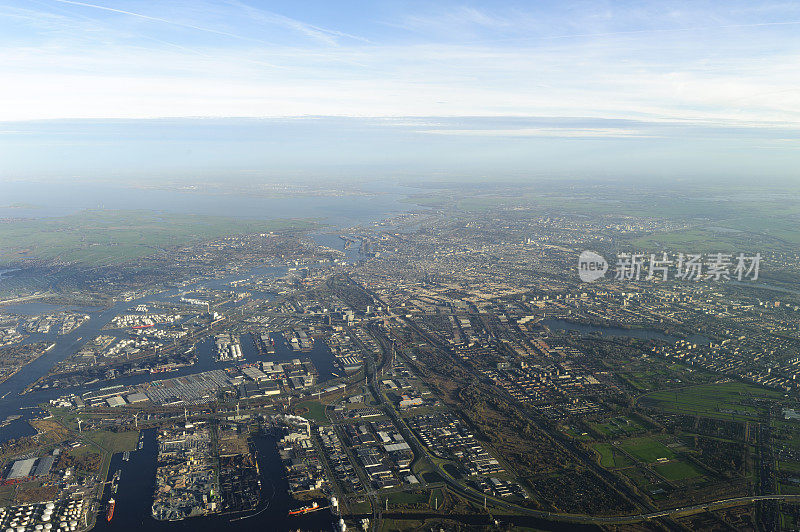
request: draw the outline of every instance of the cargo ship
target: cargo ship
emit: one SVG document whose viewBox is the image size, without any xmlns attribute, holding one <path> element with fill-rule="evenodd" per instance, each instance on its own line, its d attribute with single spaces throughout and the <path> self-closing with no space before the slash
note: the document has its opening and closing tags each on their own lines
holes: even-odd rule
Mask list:
<svg viewBox="0 0 800 532">
<path fill-rule="evenodd" d="M 183 367 L 189 366 L 194 364 L 184 364 L 172 363 L 164 364 L 152 367 L 149 371 L 152 374 L 172 372 L 177 371 Z"/>
<path fill-rule="evenodd" d="M 297 515 L 301 515 L 317 511 L 323 509 L 317 502 L 313 502 L 311 505 L 298 508 L 294 510 L 290 510 L 288 513 L 289 516 Z"/>
<path fill-rule="evenodd" d="M 113 476 L 112 478 L 111 485 L 111 490 L 112 494 L 116 494 L 118 489 L 120 477 L 121 477 L 121 470 L 117 470 Z"/>
<path fill-rule="evenodd" d="M 108 502 L 107 521 L 110 522 L 113 518 L 115 506 L 115 501 L 112 497 Z"/>
</svg>

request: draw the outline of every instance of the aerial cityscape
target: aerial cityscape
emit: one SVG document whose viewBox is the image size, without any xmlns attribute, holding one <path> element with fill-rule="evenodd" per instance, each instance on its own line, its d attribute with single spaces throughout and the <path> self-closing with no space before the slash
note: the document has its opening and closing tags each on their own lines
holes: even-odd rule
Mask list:
<svg viewBox="0 0 800 532">
<path fill-rule="evenodd" d="M 800 6 L 773 3 L 526 3 L 291 3 L 0 1 L 2 99 L 0 110 L 0 532 L 263 530 L 272 531 L 800 531 L 800 192 L 797 82 Z"/>
</svg>

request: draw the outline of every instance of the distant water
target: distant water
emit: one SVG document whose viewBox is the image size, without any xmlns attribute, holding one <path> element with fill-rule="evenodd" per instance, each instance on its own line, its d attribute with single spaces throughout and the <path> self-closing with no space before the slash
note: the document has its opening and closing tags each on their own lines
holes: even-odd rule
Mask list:
<svg viewBox="0 0 800 532">
<path fill-rule="evenodd" d="M 3 278 L 11 275 L 8 275 L 15 271 L 17 271 L 17 269 L 8 269 L 0 268 L 0 282 L 2 282 Z"/>
<path fill-rule="evenodd" d="M 318 245 L 344 252 L 343 258 L 349 262 L 354 263 L 366 257 L 361 253 L 360 242 L 356 239 L 349 247 L 345 247 L 345 242 L 338 233 L 333 233 L 321 231 L 315 232 L 309 235 L 312 240 Z"/>
<path fill-rule="evenodd" d="M 288 194 L 282 197 L 260 197 L 244 194 L 205 193 L 136 188 L 109 184 L 88 184 L 48 183 L 45 187 L 37 183 L 13 182 L 0 182 L 0 218 L 33 218 L 69 215 L 87 209 L 124 210 L 149 210 L 178 214 L 209 215 L 251 219 L 304 218 L 318 219 L 330 224 L 344 227 L 380 219 L 409 210 L 411 205 L 400 201 L 414 190 L 395 187 L 378 188 L 373 196 L 327 196 L 319 197 Z"/>
<path fill-rule="evenodd" d="M 6 305 L 0 305 L 0 314 L 37 315 L 49 313 L 54 313 L 62 311 L 70 311 L 84 313 L 91 313 L 103 310 L 98 307 L 87 307 L 60 305 L 32 301 L 28 302 Z"/>
</svg>

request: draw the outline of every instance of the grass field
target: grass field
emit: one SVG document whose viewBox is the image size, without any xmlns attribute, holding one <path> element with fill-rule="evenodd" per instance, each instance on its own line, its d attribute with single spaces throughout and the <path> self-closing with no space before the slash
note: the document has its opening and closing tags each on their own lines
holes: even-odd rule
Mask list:
<svg viewBox="0 0 800 532">
<path fill-rule="evenodd" d="M 606 420 L 602 423 L 591 423 L 592 428 L 598 432 L 606 436 L 613 436 L 630 434 L 643 431 L 645 429 L 633 420 L 623 416 L 620 416 Z"/>
<path fill-rule="evenodd" d="M 653 468 L 656 472 L 668 480 L 673 481 L 678 481 L 696 477 L 703 476 L 695 467 L 688 463 L 680 461 L 670 461 L 672 462 L 654 465 Z"/>
<path fill-rule="evenodd" d="M 592 437 L 589 433 L 585 432 L 574 426 L 566 426 L 562 427 L 562 431 L 572 437 L 579 440 L 584 441 L 591 441 Z"/>
<path fill-rule="evenodd" d="M 365 502 L 354 503 L 349 506 L 350 511 L 354 514 L 365 514 L 371 512 L 371 504 L 367 501 L 363 501 Z"/>
<path fill-rule="evenodd" d="M 616 450 L 609 444 L 600 443 L 593 446 L 593 448 L 599 457 L 600 465 L 607 468 L 624 467 L 632 464 L 632 462 L 623 454 Z"/>
<path fill-rule="evenodd" d="M 646 437 L 641 437 L 637 438 L 631 438 L 620 442 L 619 447 L 642 462 L 649 463 L 653 463 L 662 458 L 671 459 L 675 457 L 675 453 L 658 441 L 652 438 Z"/>
<path fill-rule="evenodd" d="M 222 217 L 168 214 L 143 211 L 84 211 L 70 216 L 19 220 L 0 224 L 0 264 L 26 259 L 55 260 L 86 265 L 99 265 L 116 264 L 155 253 L 163 249 L 227 235 L 280 230 L 311 228 L 314 222 L 299 220 L 240 220 Z"/>
<path fill-rule="evenodd" d="M 642 468 L 637 466 L 637 467 L 628 468 L 620 470 L 623 475 L 627 477 L 635 484 L 641 488 L 645 489 L 649 489 L 654 485 L 648 478 L 645 472 Z"/>
<path fill-rule="evenodd" d="M 782 472 L 790 473 L 796 477 L 800 477 L 800 463 L 796 462 L 779 461 L 777 465 L 778 465 L 778 469 Z"/>
<path fill-rule="evenodd" d="M 632 240 L 633 245 L 646 249 L 690 249 L 694 252 L 735 252 L 743 249 L 741 232 L 734 230 L 727 232 L 711 229 L 699 228 L 662 233 L 657 233 Z"/>
<path fill-rule="evenodd" d="M 684 388 L 678 390 L 654 392 L 640 398 L 640 404 L 672 412 L 724 419 L 745 420 L 757 420 L 765 407 L 757 407 L 747 404 L 752 398 L 779 398 L 783 396 L 780 392 L 745 383 L 731 382 L 701 385 Z"/>
<path fill-rule="evenodd" d="M 0 486 L 0 507 L 5 506 L 9 504 L 13 501 L 15 493 L 15 486 Z"/>
<path fill-rule="evenodd" d="M 108 431 L 100 431 L 86 435 L 86 439 L 96 443 L 102 448 L 111 452 L 112 454 L 127 451 L 135 450 L 137 446 L 139 435 L 138 431 L 129 431 L 116 433 Z"/>
<path fill-rule="evenodd" d="M 409 530 L 424 530 L 425 521 L 416 519 L 395 519 L 385 518 L 380 520 L 378 527 L 379 532 L 393 532 Z"/>
<path fill-rule="evenodd" d="M 315 400 L 310 400 L 298 404 L 293 408 L 296 414 L 307 419 L 312 420 L 321 425 L 326 425 L 330 423 L 325 413 L 325 405 Z"/>
<path fill-rule="evenodd" d="M 779 483 L 779 493 L 783 494 L 800 495 L 800 485 L 787 483 Z"/>
<path fill-rule="evenodd" d="M 409 201 L 418 205 L 432 207 L 451 207 L 461 210 L 478 212 L 501 208 L 531 208 L 542 212 L 575 213 L 592 217 L 622 214 L 670 219 L 687 223 L 687 227 L 632 238 L 631 245 L 638 249 L 704 252 L 744 251 L 751 248 L 754 242 L 774 241 L 786 246 L 800 245 L 800 231 L 797 226 L 797 217 L 800 213 L 800 191 L 793 183 L 768 186 L 761 184 L 730 184 L 726 186 L 705 183 L 685 184 L 667 194 L 644 187 L 638 190 L 611 185 L 599 187 L 590 186 L 565 188 L 546 183 L 538 183 L 534 186 L 499 186 L 487 191 L 473 191 L 466 195 L 450 186 L 431 189 L 428 193 L 411 196 Z"/>
<path fill-rule="evenodd" d="M 444 501 L 445 497 L 445 491 L 441 488 L 437 488 L 429 491 L 428 502 L 430 506 L 435 508 L 437 504 L 440 505 Z"/>
<path fill-rule="evenodd" d="M 800 244 L 800 232 L 792 218 L 798 213 L 784 210 L 769 211 L 760 205 L 750 205 L 757 211 L 763 211 L 761 216 L 744 216 L 728 219 L 717 220 L 702 227 L 685 230 L 653 234 L 633 240 L 634 245 L 652 249 L 658 248 L 677 249 L 681 247 L 690 247 L 694 251 L 721 251 L 741 251 L 746 248 L 747 244 L 760 236 L 779 239 L 791 244 Z"/>
<path fill-rule="evenodd" d="M 422 492 L 394 492 L 390 493 L 386 496 L 390 505 L 403 505 L 414 504 L 427 503 L 429 498 L 429 494 L 426 490 Z"/>
</svg>

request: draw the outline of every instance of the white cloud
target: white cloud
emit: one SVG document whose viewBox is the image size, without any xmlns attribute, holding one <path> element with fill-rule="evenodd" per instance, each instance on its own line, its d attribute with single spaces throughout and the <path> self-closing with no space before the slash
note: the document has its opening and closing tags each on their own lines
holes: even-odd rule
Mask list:
<svg viewBox="0 0 800 532">
<path fill-rule="evenodd" d="M 713 123 L 723 125 L 800 126 L 800 49 L 797 38 L 778 38 L 770 27 L 761 29 L 757 39 L 739 39 L 735 32 L 722 40 L 690 38 L 685 33 L 654 35 L 627 31 L 583 33 L 607 35 L 599 39 L 542 39 L 520 43 L 444 44 L 440 42 L 376 44 L 357 36 L 232 2 L 256 24 L 281 27 L 311 40 L 291 46 L 266 45 L 207 21 L 147 15 L 114 8 L 108 15 L 138 18 L 141 24 L 172 25 L 176 31 L 193 30 L 234 42 L 197 42 L 166 31 L 136 39 L 137 25 L 125 26 L 117 41 L 104 21 L 50 13 L 38 20 L 30 10 L 7 11 L 37 26 L 45 37 L 39 45 L 0 39 L 0 78 L 0 121 L 58 118 L 136 118 L 172 116 L 455 116 L 563 116 Z M 516 35 L 545 24 L 531 15 L 480 11 L 470 7 L 447 10 L 439 19 L 409 16 L 401 22 L 415 21 L 417 30 L 439 32 L 433 25 L 455 27 L 468 36 L 474 28 Z M 571 29 L 606 29 L 608 16 L 596 12 Z M 636 135 L 610 131 L 572 131 L 575 136 Z M 503 134 L 531 136 L 556 133 L 539 130 L 508 130 Z M 686 23 L 686 13 L 673 13 L 668 17 L 677 25 Z M 57 0 L 77 8 L 89 3 Z M 728 19 L 709 22 L 731 27 Z M 644 20 L 647 12 L 629 15 Z M 101 12 L 112 8 L 91 4 Z"/>
</svg>

